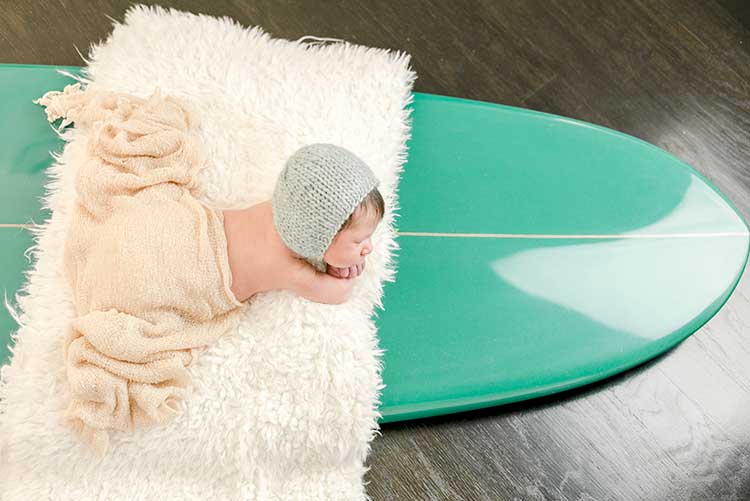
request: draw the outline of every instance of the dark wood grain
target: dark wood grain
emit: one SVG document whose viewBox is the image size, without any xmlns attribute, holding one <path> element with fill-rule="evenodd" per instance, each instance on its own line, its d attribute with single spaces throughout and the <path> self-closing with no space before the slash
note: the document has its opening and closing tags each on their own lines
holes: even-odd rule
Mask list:
<svg viewBox="0 0 750 501">
<path fill-rule="evenodd" d="M 508 104 L 568 116 L 619 130 L 660 146 L 698 169 L 722 190 L 748 220 L 750 198 L 750 3 L 745 0 L 556 0 L 494 0 L 453 2 L 345 1 L 329 2 L 216 0 L 212 2 L 182 1 L 160 3 L 184 10 L 234 18 L 246 25 L 260 25 L 273 36 L 295 40 L 304 35 L 343 38 L 359 44 L 409 51 L 418 79 L 413 90 Z M 517 404 L 422 420 L 384 425 L 369 459 L 367 492 L 376 500 L 450 499 L 491 500 L 746 500 L 750 497 L 750 289 L 747 270 L 734 294 L 712 320 L 676 348 L 619 376 L 580 389 Z M 129 3 L 115 0 L 89 1 L 46 0 L 32 3 L 4 1 L 0 2 L 0 62 L 80 65 L 90 43 L 106 38 L 112 26 L 107 16 L 120 20 Z"/>
</svg>

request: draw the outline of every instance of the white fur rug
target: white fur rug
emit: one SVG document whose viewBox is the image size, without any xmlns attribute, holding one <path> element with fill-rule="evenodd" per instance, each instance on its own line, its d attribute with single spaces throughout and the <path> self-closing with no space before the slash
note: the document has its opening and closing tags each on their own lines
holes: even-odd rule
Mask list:
<svg viewBox="0 0 750 501">
<path fill-rule="evenodd" d="M 382 295 L 382 282 L 396 280 L 391 251 L 398 249 L 393 225 L 397 186 L 407 154 L 414 73 L 407 53 L 344 43 L 324 44 L 272 38 L 259 27 L 246 28 L 232 20 L 134 4 L 106 41 L 91 46 L 82 83 L 146 97 L 159 85 L 163 93 L 191 98 L 203 113 L 203 131 L 211 162 L 201 174 L 207 203 L 223 208 L 240 208 L 270 198 L 276 178 L 288 156 L 301 146 L 313 142 L 332 142 L 350 148 L 374 169 L 386 202 L 386 215 L 373 237 L 374 249 L 348 303 L 338 306 L 310 302 L 283 290 L 257 295 L 247 307 L 238 332 L 209 347 L 190 368 L 195 390 L 178 418 L 169 425 L 129 434 L 113 432 L 111 454 L 101 463 L 59 421 L 69 399 L 61 347 L 64 329 L 74 314 L 71 292 L 62 276 L 61 257 L 66 226 L 74 199 L 74 173 L 86 143 L 73 126 L 64 130 L 65 148 L 50 168 L 44 206 L 53 210 L 50 220 L 34 227 L 33 263 L 13 313 L 19 323 L 11 363 L 3 368 L 0 386 L 0 500 L 175 499 L 259 500 L 368 499 L 363 480 L 371 441 L 378 433 L 382 361 L 373 317 Z M 39 105 L 38 120 L 46 120 L 43 108 Z"/>
</svg>

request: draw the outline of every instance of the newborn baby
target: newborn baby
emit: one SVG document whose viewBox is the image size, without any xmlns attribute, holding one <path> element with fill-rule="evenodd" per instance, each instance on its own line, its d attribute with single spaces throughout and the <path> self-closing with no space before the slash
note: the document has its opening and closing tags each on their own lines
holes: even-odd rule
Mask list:
<svg viewBox="0 0 750 501">
<path fill-rule="evenodd" d="M 350 296 L 354 281 L 364 270 L 366 257 L 372 250 L 371 237 L 384 215 L 384 201 L 377 187 L 378 181 L 366 165 L 348 150 L 329 144 L 314 144 L 302 148 L 292 156 L 280 175 L 273 198 L 244 209 L 223 211 L 229 264 L 231 271 L 231 290 L 239 301 L 244 302 L 259 292 L 277 289 L 289 290 L 311 301 L 330 304 L 343 304 Z M 351 210 L 352 201 L 358 201 L 357 205 Z M 335 181 L 344 178 L 347 182 Z"/>
<path fill-rule="evenodd" d="M 285 288 L 313 301 L 335 304 L 345 303 L 372 247 L 369 239 L 383 214 L 382 198 L 376 188 L 378 181 L 364 162 L 346 149 L 326 143 L 303 146 L 289 158 L 278 179 L 271 199 L 241 211 L 222 211 L 208 206 L 198 199 L 202 193 L 197 176 L 208 160 L 200 133 L 200 113 L 187 99 L 161 95 L 159 88 L 148 98 L 75 84 L 66 86 L 63 92 L 51 91 L 35 102 L 46 107 L 48 121 L 64 118 L 61 128 L 75 121 L 85 141 L 70 164 L 75 170 L 75 198 L 65 236 L 61 263 L 66 281 L 72 290 L 75 313 L 63 332 L 61 347 L 71 400 L 61 419 L 103 458 L 109 448 L 109 431 L 128 431 L 169 422 L 179 414 L 180 402 L 190 396 L 193 386 L 188 368 L 205 347 L 237 328 L 244 301 L 261 291 Z"/>
</svg>

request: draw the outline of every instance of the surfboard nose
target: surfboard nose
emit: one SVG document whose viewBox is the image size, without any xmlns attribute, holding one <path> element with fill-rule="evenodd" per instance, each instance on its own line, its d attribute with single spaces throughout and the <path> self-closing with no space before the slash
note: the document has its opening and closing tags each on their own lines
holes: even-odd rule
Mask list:
<svg viewBox="0 0 750 501">
<path fill-rule="evenodd" d="M 748 226 L 730 200 L 699 172 L 670 153 L 637 138 L 610 129 L 564 117 L 507 106 L 429 94 L 415 94 L 412 143 L 400 186 L 398 274 L 395 283 L 385 284 L 383 313 L 379 317 L 379 337 L 386 348 L 382 413 L 387 422 L 490 406 L 552 393 L 602 379 L 661 354 L 697 330 L 719 310 L 737 285 L 748 258 Z"/>
</svg>

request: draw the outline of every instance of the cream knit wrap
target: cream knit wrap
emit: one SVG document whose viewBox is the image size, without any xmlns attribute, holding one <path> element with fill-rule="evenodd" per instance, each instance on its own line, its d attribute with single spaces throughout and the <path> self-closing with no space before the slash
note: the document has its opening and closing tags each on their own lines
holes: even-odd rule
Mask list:
<svg viewBox="0 0 750 501">
<path fill-rule="evenodd" d="M 170 421 L 179 413 L 180 402 L 192 393 L 192 383 L 186 367 L 194 361 L 199 348 L 234 330 L 243 304 L 233 296 L 222 213 L 200 203 L 196 175 L 205 163 L 205 151 L 197 133 L 198 118 L 193 108 L 183 99 L 161 96 L 158 88 L 148 99 L 108 91 L 82 90 L 79 84 L 65 86 L 64 92 L 50 91 L 34 102 L 45 106 L 49 122 L 64 116 L 63 125 L 73 122 L 87 134 L 87 159 L 77 165 L 75 184 L 77 195 L 66 236 L 63 263 L 66 277 L 74 292 L 76 315 L 62 340 L 71 400 L 63 419 L 102 458 L 109 448 L 109 430 L 127 431 Z"/>
</svg>

